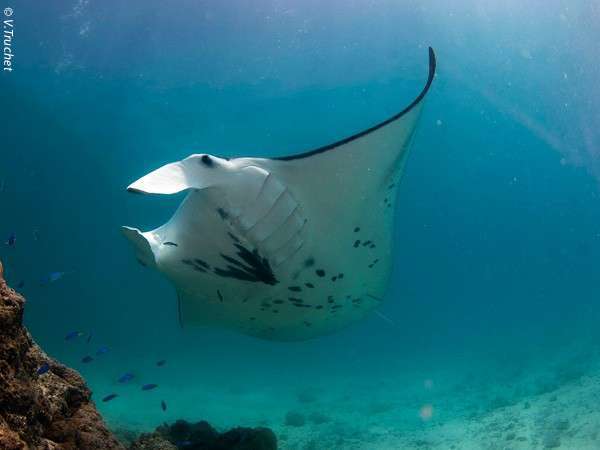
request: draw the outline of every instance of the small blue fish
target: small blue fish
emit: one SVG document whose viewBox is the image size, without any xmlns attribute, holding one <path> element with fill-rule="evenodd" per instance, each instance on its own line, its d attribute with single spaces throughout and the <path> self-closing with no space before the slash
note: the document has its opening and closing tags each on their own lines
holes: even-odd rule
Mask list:
<svg viewBox="0 0 600 450">
<path fill-rule="evenodd" d="M 99 356 L 100 356 L 109 352 L 109 351 L 108 347 L 104 346 L 102 346 L 96 351 L 96 355 Z"/>
<path fill-rule="evenodd" d="M 20 289 L 24 287 L 25 283 L 26 282 L 22 280 L 22 281 L 19 282 L 17 286 L 18 289 Z"/>
<path fill-rule="evenodd" d="M 46 362 L 45 362 L 37 369 L 36 373 L 37 375 L 41 375 L 47 373 L 50 369 L 50 365 Z"/>
<path fill-rule="evenodd" d="M 11 247 L 15 246 L 16 242 L 16 233 L 14 232 L 12 232 L 9 236 L 5 243 L 7 246 Z"/>
<path fill-rule="evenodd" d="M 159 386 L 156 384 L 144 384 L 141 389 L 144 391 L 146 391 L 154 389 Z"/>
<path fill-rule="evenodd" d="M 160 360 L 155 364 L 160 367 L 161 367 L 165 365 L 166 364 L 166 360 Z"/>
<path fill-rule="evenodd" d="M 135 378 L 134 374 L 130 373 L 126 373 L 119 377 L 118 382 L 121 383 L 126 383 L 130 381 Z"/>
<path fill-rule="evenodd" d="M 65 336 L 65 340 L 68 341 L 69 341 L 82 336 L 85 334 L 79 331 L 71 331 Z"/>
<path fill-rule="evenodd" d="M 64 277 L 65 273 L 67 272 L 53 272 L 48 275 L 42 278 L 40 282 L 42 285 L 46 285 L 57 281 Z"/>
<path fill-rule="evenodd" d="M 88 355 L 84 357 L 81 360 L 82 363 L 89 363 L 93 361 L 93 357 L 92 357 Z"/>
<path fill-rule="evenodd" d="M 103 402 L 107 402 L 112 400 L 118 396 L 118 395 L 114 393 L 106 396 L 102 399 Z"/>
<path fill-rule="evenodd" d="M 167 410 L 167 406 L 165 401 L 163 400 L 161 400 L 161 408 L 164 412 L 165 411 Z"/>
</svg>

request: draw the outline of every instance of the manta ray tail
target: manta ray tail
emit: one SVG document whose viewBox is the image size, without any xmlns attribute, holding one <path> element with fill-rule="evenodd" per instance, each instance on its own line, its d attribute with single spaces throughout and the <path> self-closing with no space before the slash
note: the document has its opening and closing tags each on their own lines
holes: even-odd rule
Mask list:
<svg viewBox="0 0 600 450">
<path fill-rule="evenodd" d="M 124 236 L 128 239 L 135 249 L 137 261 L 143 265 L 149 267 L 155 267 L 156 265 L 155 256 L 150 243 L 144 235 L 138 229 L 130 227 L 122 226 L 121 230 Z"/>
</svg>

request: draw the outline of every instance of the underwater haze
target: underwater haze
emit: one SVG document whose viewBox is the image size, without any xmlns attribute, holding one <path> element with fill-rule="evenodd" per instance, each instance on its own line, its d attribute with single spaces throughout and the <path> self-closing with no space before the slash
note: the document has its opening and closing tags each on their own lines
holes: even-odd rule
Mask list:
<svg viewBox="0 0 600 450">
<path fill-rule="evenodd" d="M 317 450 L 600 448 L 600 305 L 600 65 L 598 61 L 600 5 L 597 1 L 393 0 L 231 0 L 227 1 L 3 0 L 1 9 L 12 8 L 11 70 L 0 74 L 0 255 L 9 284 L 27 298 L 25 321 L 35 340 L 52 356 L 81 372 L 92 390 L 98 407 L 112 430 L 150 431 L 164 422 L 206 420 L 221 429 L 237 426 L 267 426 L 275 430 L 281 450 Z M 168 222 L 184 196 L 135 196 L 125 190 L 131 183 L 159 167 L 198 152 L 224 157 L 283 157 L 326 145 L 371 127 L 407 107 L 427 82 L 429 45 L 436 51 L 437 69 L 414 134 L 397 196 L 393 233 L 393 272 L 383 303 L 363 320 L 332 334 L 298 342 L 268 341 L 218 327 L 180 327 L 175 289 L 164 276 L 138 264 L 119 227 L 130 224 L 146 231 Z M 114 392 L 119 396 L 105 403 L 100 399 Z M 140 388 L 149 383 L 159 386 L 146 392 Z M 349 201 L 341 191 L 337 201 Z M 128 372 L 134 378 L 118 382 Z"/>
</svg>

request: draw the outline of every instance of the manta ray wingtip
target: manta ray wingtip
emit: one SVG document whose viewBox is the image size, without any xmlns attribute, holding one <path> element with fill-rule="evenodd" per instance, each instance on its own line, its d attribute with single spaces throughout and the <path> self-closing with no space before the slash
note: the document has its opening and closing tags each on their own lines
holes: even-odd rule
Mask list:
<svg viewBox="0 0 600 450">
<path fill-rule="evenodd" d="M 430 73 L 435 73 L 436 63 L 436 57 L 434 49 L 430 46 L 428 47 L 429 59 L 429 63 Z"/>
</svg>

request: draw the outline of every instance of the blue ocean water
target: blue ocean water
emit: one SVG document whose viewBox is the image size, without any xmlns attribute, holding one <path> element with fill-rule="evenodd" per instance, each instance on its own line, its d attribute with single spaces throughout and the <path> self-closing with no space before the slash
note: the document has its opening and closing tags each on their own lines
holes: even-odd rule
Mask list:
<svg viewBox="0 0 600 450">
<path fill-rule="evenodd" d="M 0 236 L 16 233 L 16 245 L 0 248 L 9 282 L 27 297 L 26 324 L 47 353 L 80 371 L 92 388 L 99 407 L 111 427 L 147 431 L 164 421 L 204 419 L 220 427 L 267 424 L 279 435 L 281 448 L 315 448 L 366 449 L 453 445 L 477 449 L 475 423 L 528 402 L 534 407 L 549 395 L 570 400 L 560 408 L 573 427 L 600 423 L 596 410 L 582 419 L 575 388 L 598 374 L 600 219 L 598 204 L 600 172 L 600 67 L 597 62 L 600 10 L 597 2 L 396 1 L 163 1 L 126 2 L 90 0 L 40 2 L 8 0 L 1 7 L 14 9 L 13 71 L 1 73 Z M 159 166 L 201 152 L 224 156 L 283 156 L 323 145 L 367 128 L 402 109 L 414 98 L 426 80 L 428 45 L 437 51 L 437 74 L 427 98 L 398 195 L 393 281 L 379 313 L 334 335 L 293 343 L 268 342 L 218 329 L 180 329 L 174 290 L 162 276 L 139 266 L 118 229 L 123 224 L 153 229 L 169 218 L 183 197 L 135 197 L 124 190 L 130 183 Z M 295 427 L 285 426 L 284 413 L 297 410 L 308 416 L 318 409 L 332 421 Z M 583 431 L 561 439 L 566 448 L 595 448 L 592 434 Z M 543 419 L 536 430 L 519 434 L 521 448 L 534 448 L 546 438 Z M 66 272 L 60 280 L 44 285 L 39 282 L 53 272 Z M 125 371 L 136 375 L 130 384 L 116 382 Z M 75 329 L 87 335 L 66 342 L 64 336 Z M 106 404 L 97 400 L 113 392 L 120 396 Z M 159 388 L 143 393 L 141 384 L 156 383 Z M 89 353 L 95 361 L 85 364 L 80 360 Z M 298 400 L 308 390 L 312 401 Z M 101 345 L 109 352 L 95 356 Z M 454 423 L 461 433 L 447 431 Z"/>
</svg>

